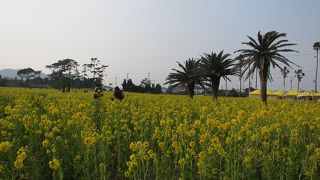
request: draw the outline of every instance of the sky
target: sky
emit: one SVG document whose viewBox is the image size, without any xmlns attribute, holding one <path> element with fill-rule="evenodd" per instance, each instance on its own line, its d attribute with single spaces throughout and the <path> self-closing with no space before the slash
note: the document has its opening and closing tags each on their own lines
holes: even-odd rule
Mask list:
<svg viewBox="0 0 320 180">
<path fill-rule="evenodd" d="M 288 42 L 299 44 L 291 48 L 301 53 L 288 53 L 284 54 L 288 59 L 301 66 L 306 75 L 300 85 L 302 89 L 310 90 L 314 89 L 316 54 L 312 47 L 315 41 L 320 41 L 320 0 L 267 0 L 149 0 L 27 0 L 0 0 L 0 69 L 9 68 L 23 68 L 30 67 L 36 70 L 41 70 L 46 73 L 50 72 L 45 66 L 66 58 L 74 59 L 81 64 L 88 63 L 92 57 L 96 57 L 109 66 L 106 70 L 105 82 L 120 85 L 124 78 L 129 77 L 137 84 L 150 73 L 150 78 L 153 82 L 163 84 L 167 75 L 177 66 L 177 61 L 182 62 L 190 58 L 199 58 L 203 53 L 218 52 L 222 50 L 226 53 L 230 53 L 232 58 L 237 57 L 234 51 L 247 47 L 240 43 L 248 41 L 247 35 L 256 38 L 258 31 L 264 33 L 274 30 L 282 33 L 287 33 Z M 282 89 L 283 80 L 279 70 L 272 70 L 274 81 L 268 84 L 269 89 Z M 286 89 L 290 89 L 290 78 L 293 77 L 293 90 L 298 86 L 292 69 L 286 81 Z M 239 88 L 239 79 L 233 76 L 232 81 L 227 84 L 228 88 Z M 225 83 L 221 81 L 221 88 L 225 88 Z M 245 81 L 245 86 L 250 85 Z"/>
</svg>

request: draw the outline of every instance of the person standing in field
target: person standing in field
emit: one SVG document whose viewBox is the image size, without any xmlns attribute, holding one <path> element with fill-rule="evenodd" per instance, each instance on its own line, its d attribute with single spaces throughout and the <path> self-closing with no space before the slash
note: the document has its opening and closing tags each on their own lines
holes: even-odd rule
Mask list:
<svg viewBox="0 0 320 180">
<path fill-rule="evenodd" d="M 119 87 L 115 87 L 114 92 L 114 98 L 115 98 L 121 101 L 124 97 L 124 95 L 122 91 L 122 89 L 121 91 Z"/>
<path fill-rule="evenodd" d="M 103 93 L 102 84 L 98 82 L 97 82 L 95 86 L 94 100 L 95 99 L 101 99 L 103 95 Z"/>
</svg>

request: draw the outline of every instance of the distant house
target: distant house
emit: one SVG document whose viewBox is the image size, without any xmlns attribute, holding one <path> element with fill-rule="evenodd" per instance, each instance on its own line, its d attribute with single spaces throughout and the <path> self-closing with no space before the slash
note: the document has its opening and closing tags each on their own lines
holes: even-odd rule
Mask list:
<svg viewBox="0 0 320 180">
<path fill-rule="evenodd" d="M 288 91 L 285 96 L 285 99 L 296 100 L 297 99 L 298 91 L 296 90 L 290 90 L 292 91 Z"/>
<path fill-rule="evenodd" d="M 260 98 L 261 94 L 261 91 L 259 90 L 253 90 L 255 91 L 251 91 L 249 94 L 249 97 L 254 98 Z M 271 90 L 267 90 L 267 97 L 273 99 L 274 99 L 273 91 Z"/>
<path fill-rule="evenodd" d="M 313 99 L 313 95 L 309 92 L 305 91 L 303 92 L 302 92 L 297 95 L 297 99 L 302 100 L 312 100 Z"/>
<path fill-rule="evenodd" d="M 273 97 L 272 93 L 273 95 L 273 91 L 271 90 L 267 90 L 267 96 L 268 98 L 272 98 Z"/>
<path fill-rule="evenodd" d="M 276 91 L 275 91 L 268 96 L 269 97 L 271 98 L 269 99 L 283 99 L 286 93 L 286 91 L 280 90 Z"/>
<path fill-rule="evenodd" d="M 313 99 L 319 101 L 320 101 L 320 92 L 315 93 L 311 94 L 313 95 Z"/>
<path fill-rule="evenodd" d="M 320 101 L 320 92 L 315 93 L 311 93 L 307 91 L 299 92 L 295 90 L 290 91 L 286 91 L 280 90 L 276 91 L 268 90 L 267 93 L 267 97 L 271 99 L 280 99 L 299 100 L 315 100 Z M 249 97 L 254 98 L 260 98 L 261 92 L 260 90 L 254 90 L 249 93 Z"/>
<path fill-rule="evenodd" d="M 260 98 L 261 94 L 261 91 L 259 90 L 256 90 L 249 92 L 249 97 L 252 98 Z"/>
</svg>

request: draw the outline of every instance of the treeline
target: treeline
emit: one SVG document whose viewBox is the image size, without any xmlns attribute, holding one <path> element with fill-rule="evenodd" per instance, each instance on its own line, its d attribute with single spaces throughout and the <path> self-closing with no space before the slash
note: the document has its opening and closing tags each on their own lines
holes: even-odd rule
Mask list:
<svg viewBox="0 0 320 180">
<path fill-rule="evenodd" d="M 151 81 L 146 78 L 141 81 L 140 85 L 135 85 L 132 81 L 131 79 L 126 80 L 125 78 L 123 81 L 122 86 L 124 91 L 133 92 L 149 93 L 158 94 L 162 93 L 162 88 L 160 84 L 152 84 Z"/>
<path fill-rule="evenodd" d="M 59 60 L 56 62 L 45 66 L 50 69 L 51 73 L 46 77 L 41 77 L 41 71 L 34 70 L 33 68 L 26 68 L 22 69 L 17 72 L 18 79 L 4 79 L 0 77 L 0 86 L 9 86 L 32 87 L 52 87 L 57 89 L 63 92 L 69 92 L 73 87 L 78 89 L 83 88 L 103 88 L 103 83 L 104 73 L 108 65 L 102 64 L 100 60 L 96 58 L 91 58 L 90 63 L 81 65 L 78 62 L 72 59 L 67 59 Z M 132 92 L 151 93 L 157 94 L 161 92 L 161 88 L 162 88 L 160 84 L 152 84 L 151 81 L 146 78 L 141 81 L 140 85 L 135 85 L 131 79 L 123 81 L 122 86 L 124 91 Z"/>
<path fill-rule="evenodd" d="M 50 81 L 48 77 L 41 77 L 41 71 L 36 71 L 31 68 L 25 68 L 23 69 L 22 69 L 17 72 L 17 76 L 19 77 L 19 80 L 16 76 L 15 78 L 9 78 L 5 77 L 3 78 L 0 74 L 0 86 L 19 87 L 43 87 L 48 86 L 49 82 Z"/>
<path fill-rule="evenodd" d="M 19 79 L 4 79 L 0 77 L 0 86 L 10 86 L 33 87 L 52 87 L 60 90 L 63 92 L 69 92 L 71 88 L 93 88 L 97 86 L 101 87 L 104 75 L 104 70 L 109 66 L 101 64 L 101 61 L 96 58 L 91 58 L 90 63 L 82 65 L 82 69 L 80 70 L 80 66 L 78 62 L 72 59 L 68 59 L 58 60 L 57 62 L 47 65 L 46 68 L 50 69 L 51 73 L 46 77 L 41 77 L 41 71 L 37 71 L 32 68 L 24 68 L 16 72 Z"/>
<path fill-rule="evenodd" d="M 96 86 L 102 86 L 102 83 L 104 75 L 103 73 L 108 65 L 101 64 L 101 61 L 96 58 L 91 58 L 91 62 L 88 64 L 83 64 L 81 73 L 80 71 L 78 62 L 74 60 L 70 59 L 59 60 L 58 62 L 45 66 L 51 70 L 51 74 L 49 75 L 50 79 L 50 86 L 60 90 L 64 92 L 64 91 L 68 92 L 72 88 L 93 88 Z"/>
</svg>

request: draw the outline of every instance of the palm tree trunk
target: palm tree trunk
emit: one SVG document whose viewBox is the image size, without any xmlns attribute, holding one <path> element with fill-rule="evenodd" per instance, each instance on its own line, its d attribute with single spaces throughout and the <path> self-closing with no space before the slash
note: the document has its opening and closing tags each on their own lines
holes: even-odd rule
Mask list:
<svg viewBox="0 0 320 180">
<path fill-rule="evenodd" d="M 267 106 L 267 74 L 261 73 L 260 74 L 260 78 L 261 94 L 261 99 Z"/>
<path fill-rule="evenodd" d="M 220 80 L 220 78 L 216 78 L 214 79 L 213 79 L 211 87 L 212 89 L 212 96 L 213 100 L 217 100 L 218 99 L 218 95 Z"/>
<path fill-rule="evenodd" d="M 194 98 L 193 97 L 195 93 L 194 91 L 195 85 L 195 84 L 188 84 L 187 87 L 188 91 L 188 95 L 190 98 Z"/>
</svg>

